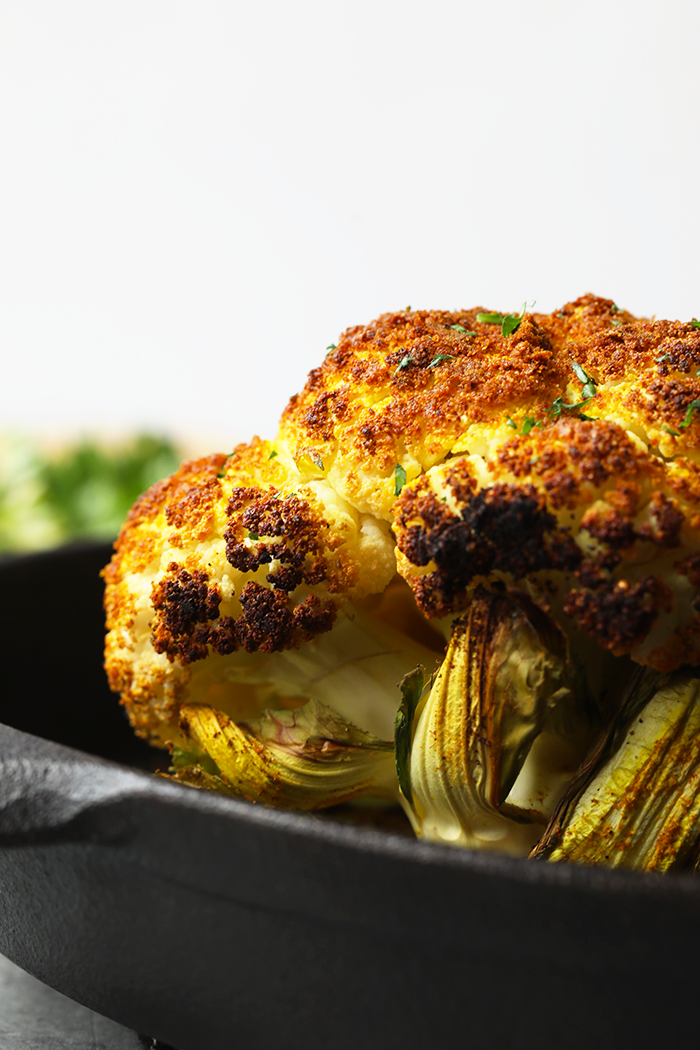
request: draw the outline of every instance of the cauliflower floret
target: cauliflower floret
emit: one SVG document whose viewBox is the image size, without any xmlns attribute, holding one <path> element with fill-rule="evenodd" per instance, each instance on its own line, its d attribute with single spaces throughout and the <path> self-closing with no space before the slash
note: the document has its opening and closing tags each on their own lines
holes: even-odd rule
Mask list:
<svg viewBox="0 0 700 1050">
<path fill-rule="evenodd" d="M 525 587 L 533 598 L 568 630 L 579 627 L 616 655 L 630 654 L 635 661 L 665 670 L 700 661 L 700 616 L 694 605 L 700 557 L 700 475 L 692 463 L 666 462 L 618 425 L 602 420 L 567 418 L 504 441 L 488 460 L 478 456 L 456 457 L 429 472 L 403 491 L 395 511 L 399 569 L 414 589 L 420 607 L 429 615 L 444 615 L 465 607 L 475 586 L 488 580 Z"/>
<path fill-rule="evenodd" d="M 142 735 L 171 739 L 181 702 L 211 702 L 235 719 L 255 716 L 275 700 L 281 708 L 299 702 L 294 673 L 281 656 L 329 633 L 342 609 L 345 625 L 333 638 L 349 630 L 348 604 L 385 589 L 395 574 L 394 544 L 387 525 L 360 513 L 335 494 L 324 480 L 312 480 L 285 466 L 270 443 L 257 440 L 237 448 L 231 456 L 219 455 L 184 464 L 176 474 L 151 488 L 134 506 L 121 532 L 115 557 L 105 571 L 107 623 L 106 664 L 112 688 L 120 692 L 134 726 Z"/>
</svg>

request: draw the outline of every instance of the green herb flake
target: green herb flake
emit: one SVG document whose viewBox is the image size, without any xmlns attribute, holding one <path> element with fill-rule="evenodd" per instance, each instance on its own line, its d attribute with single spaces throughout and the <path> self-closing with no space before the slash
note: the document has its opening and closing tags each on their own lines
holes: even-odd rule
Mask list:
<svg viewBox="0 0 700 1050">
<path fill-rule="evenodd" d="M 395 496 L 399 496 L 406 482 L 406 472 L 404 468 L 401 464 L 396 464 L 394 475 L 395 487 Z"/>
<path fill-rule="evenodd" d="M 583 400 L 589 400 L 596 395 L 596 383 L 586 372 L 580 364 L 572 362 L 573 369 L 577 377 L 583 385 L 582 396 Z"/>
<path fill-rule="evenodd" d="M 268 458 L 268 460 L 270 460 L 278 456 L 278 455 L 277 451 L 273 449 L 270 454 Z"/>
<path fill-rule="evenodd" d="M 535 427 L 541 428 L 541 423 L 537 421 L 533 418 L 526 415 L 524 418 L 522 430 L 522 434 L 525 435 L 529 434 L 531 430 Z"/>
<path fill-rule="evenodd" d="M 501 333 L 504 337 L 508 337 L 516 331 L 521 322 L 521 317 L 514 315 L 507 315 L 503 320 L 501 328 Z"/>
<path fill-rule="evenodd" d="M 564 410 L 573 410 L 581 408 L 589 402 L 593 397 L 589 397 L 577 403 L 569 404 L 564 403 L 562 397 L 558 397 L 553 403 L 547 411 L 550 414 L 555 418 L 559 418 Z M 582 418 L 591 419 L 596 417 L 584 417 L 580 414 Z"/>
<path fill-rule="evenodd" d="M 657 363 L 661 363 L 667 360 L 671 360 L 671 354 L 667 352 L 661 355 L 655 359 Z"/>
<path fill-rule="evenodd" d="M 679 437 L 680 435 L 678 431 L 668 427 L 663 426 L 662 429 L 671 435 Z"/>
<path fill-rule="evenodd" d="M 455 355 L 439 353 L 432 359 L 428 366 L 428 368 L 436 367 L 446 360 L 455 360 Z"/>
<path fill-rule="evenodd" d="M 464 328 L 465 327 L 458 323 L 447 327 L 461 334 L 468 336 L 473 336 L 477 334 L 475 331 L 469 331 Z"/>
<path fill-rule="evenodd" d="M 337 344 L 330 343 L 326 348 L 326 349 L 329 353 L 337 348 Z"/>
<path fill-rule="evenodd" d="M 223 479 L 226 475 L 226 463 L 234 456 L 234 451 L 226 456 L 226 461 L 223 466 L 223 469 L 215 476 L 219 479 Z"/>
<path fill-rule="evenodd" d="M 507 413 L 506 418 L 507 421 L 506 424 L 507 425 L 517 430 L 517 425 Z"/>
<path fill-rule="evenodd" d="M 249 530 L 249 538 L 256 541 L 260 538 L 258 533 L 257 532 L 253 530 Z"/>
<path fill-rule="evenodd" d="M 623 322 L 619 320 L 613 319 L 611 317 L 611 324 L 617 326 L 621 326 Z"/>
<path fill-rule="evenodd" d="M 478 323 L 496 324 L 500 324 L 502 336 L 507 337 L 513 334 L 518 328 L 528 308 L 535 305 L 534 301 L 522 303 L 521 314 L 479 313 L 476 319 Z"/>
<path fill-rule="evenodd" d="M 409 353 L 402 358 L 399 364 L 394 373 L 396 375 L 401 371 L 409 368 L 413 361 L 413 360 Z"/>
<path fill-rule="evenodd" d="M 694 318 L 693 318 L 690 323 L 693 328 L 700 328 L 700 321 Z"/>
<path fill-rule="evenodd" d="M 621 308 L 614 303 L 612 304 L 611 311 L 617 313 L 622 312 Z"/>
<path fill-rule="evenodd" d="M 582 394 L 582 404 L 591 399 L 596 395 L 596 383 L 586 372 L 581 365 L 572 361 L 572 367 L 577 377 L 583 385 Z M 566 407 L 579 407 L 577 406 L 563 406 Z"/>
<path fill-rule="evenodd" d="M 682 428 L 686 428 L 690 426 L 694 411 L 700 409 L 700 399 L 694 399 L 688 406 L 686 416 L 683 422 L 678 425 Z"/>
<path fill-rule="evenodd" d="M 394 733 L 396 766 L 400 790 L 408 802 L 412 804 L 413 800 L 410 778 L 410 759 L 412 728 L 417 707 L 422 697 L 425 681 L 425 669 L 420 665 L 403 676 L 399 684 L 402 699 L 395 718 Z"/>
</svg>

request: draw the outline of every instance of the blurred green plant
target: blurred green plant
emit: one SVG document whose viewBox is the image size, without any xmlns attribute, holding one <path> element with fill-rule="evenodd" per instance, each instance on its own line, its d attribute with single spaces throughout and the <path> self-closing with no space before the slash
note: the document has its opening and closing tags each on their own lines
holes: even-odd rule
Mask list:
<svg viewBox="0 0 700 1050">
<path fill-rule="evenodd" d="M 142 434 L 118 445 L 108 446 L 91 439 L 85 439 L 54 454 L 48 453 L 29 438 L 13 434 L 0 435 L 0 551 L 15 552 L 41 549 L 83 538 L 114 539 L 130 507 L 139 495 L 157 480 L 173 472 L 182 458 L 176 446 L 168 439 Z"/>
</svg>

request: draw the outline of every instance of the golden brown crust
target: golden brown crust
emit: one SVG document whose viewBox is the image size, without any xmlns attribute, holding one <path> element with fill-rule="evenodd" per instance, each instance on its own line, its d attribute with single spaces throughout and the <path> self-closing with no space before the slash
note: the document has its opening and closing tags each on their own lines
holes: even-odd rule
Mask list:
<svg viewBox="0 0 700 1050">
<path fill-rule="evenodd" d="M 465 435 L 490 440 L 495 428 L 507 426 L 508 417 L 528 416 L 546 422 L 549 409 L 575 379 L 566 347 L 573 338 L 589 338 L 617 331 L 617 324 L 635 320 L 611 302 L 587 295 L 552 315 L 526 314 L 513 335 L 502 336 L 500 324 L 478 322 L 481 308 L 465 311 L 409 311 L 383 315 L 369 326 L 349 329 L 321 366 L 313 370 L 302 393 L 292 398 L 283 415 L 280 434 L 294 458 L 312 453 L 324 462 L 326 475 L 337 490 L 358 507 L 389 518 L 395 495 L 395 467 L 401 463 L 410 479 L 442 460 Z"/>
<path fill-rule="evenodd" d="M 698 641 L 686 635 L 680 648 L 677 640 L 697 611 L 694 605 L 700 540 L 695 501 L 685 499 L 697 475 L 665 462 L 615 423 L 564 418 L 546 427 L 506 439 L 489 462 L 473 456 L 451 459 L 406 487 L 397 502 L 395 517 L 400 571 L 410 582 L 420 606 L 429 615 L 444 615 L 464 609 L 479 581 L 499 579 L 536 589 L 540 601 L 616 653 L 631 653 L 637 658 L 666 670 L 657 629 L 674 651 L 674 660 L 693 663 L 698 657 Z"/>
<path fill-rule="evenodd" d="M 667 456 L 679 454 L 700 458 L 700 411 L 689 408 L 700 395 L 700 381 L 693 375 L 700 363 L 700 329 L 679 321 L 639 321 L 609 300 L 586 295 L 551 314 L 526 313 L 513 335 L 503 335 L 499 324 L 479 322 L 480 309 L 464 311 L 410 311 L 383 315 L 370 325 L 349 329 L 319 368 L 313 370 L 302 393 L 292 399 L 283 414 L 280 435 L 292 458 L 314 456 L 323 462 L 325 475 L 338 492 L 359 508 L 389 518 L 396 494 L 395 470 L 398 463 L 411 480 L 455 451 L 486 453 L 508 427 L 545 426 L 563 414 L 582 412 L 594 418 L 607 418 L 633 430 Z M 579 367 L 594 383 L 595 395 L 590 401 L 584 396 Z"/>
</svg>

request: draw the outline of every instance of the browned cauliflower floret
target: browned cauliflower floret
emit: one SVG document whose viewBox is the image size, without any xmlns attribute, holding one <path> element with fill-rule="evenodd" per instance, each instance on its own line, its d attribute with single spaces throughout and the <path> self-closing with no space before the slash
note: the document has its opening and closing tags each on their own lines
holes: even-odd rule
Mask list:
<svg viewBox="0 0 700 1050">
<path fill-rule="evenodd" d="M 700 557 L 700 481 L 694 464 L 683 461 L 667 462 L 614 422 L 563 418 L 525 435 L 515 434 L 495 448 L 491 457 L 465 456 L 452 458 L 405 488 L 397 504 L 396 523 L 400 571 L 411 583 L 421 608 L 429 615 L 442 615 L 464 609 L 475 586 L 488 580 L 525 587 L 540 606 L 552 613 L 565 628 L 579 627 L 616 655 L 628 653 L 637 661 L 667 671 L 686 663 L 700 663 L 700 615 L 696 607 L 696 586 Z"/>
<path fill-rule="evenodd" d="M 386 524 L 353 509 L 322 480 L 309 480 L 285 467 L 269 442 L 258 441 L 237 448 L 231 456 L 220 455 L 184 464 L 176 474 L 151 488 L 134 506 L 120 535 L 115 556 L 105 573 L 108 629 L 106 662 L 112 688 L 120 692 L 134 726 L 143 735 L 170 740 L 182 702 L 211 702 L 235 719 L 257 715 L 270 704 L 297 705 L 300 686 L 282 654 L 316 640 L 336 626 L 339 609 L 385 589 L 395 573 L 394 544 Z"/>
</svg>

